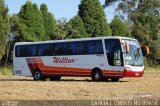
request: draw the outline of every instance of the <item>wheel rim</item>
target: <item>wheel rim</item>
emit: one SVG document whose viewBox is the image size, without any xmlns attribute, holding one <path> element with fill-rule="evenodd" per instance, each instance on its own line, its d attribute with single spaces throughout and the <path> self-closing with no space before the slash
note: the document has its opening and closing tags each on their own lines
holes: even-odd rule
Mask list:
<svg viewBox="0 0 160 106">
<path fill-rule="evenodd" d="M 40 72 L 36 72 L 35 74 L 35 78 L 38 79 L 40 79 L 41 75 Z"/>
<path fill-rule="evenodd" d="M 100 77 L 98 72 L 96 72 L 95 75 L 95 80 L 99 80 Z"/>
</svg>

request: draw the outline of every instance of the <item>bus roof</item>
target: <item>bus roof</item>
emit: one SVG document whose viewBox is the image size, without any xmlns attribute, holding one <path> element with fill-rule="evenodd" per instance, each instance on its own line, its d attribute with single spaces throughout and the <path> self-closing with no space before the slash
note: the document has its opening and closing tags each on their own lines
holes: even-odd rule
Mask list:
<svg viewBox="0 0 160 106">
<path fill-rule="evenodd" d="M 78 41 L 91 40 L 105 39 L 124 39 L 137 40 L 133 38 L 124 37 L 116 36 L 108 36 L 106 37 L 99 37 L 85 38 L 72 39 L 58 40 L 52 40 L 44 41 L 30 42 L 18 42 L 14 44 L 16 45 L 20 45 L 33 44 L 39 44 L 48 43 L 61 42 L 65 42 Z"/>
</svg>

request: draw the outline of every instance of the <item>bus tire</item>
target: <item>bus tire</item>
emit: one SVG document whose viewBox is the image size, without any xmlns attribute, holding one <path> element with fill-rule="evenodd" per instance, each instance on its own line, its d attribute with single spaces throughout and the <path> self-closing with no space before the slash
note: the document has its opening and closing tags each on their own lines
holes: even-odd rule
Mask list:
<svg viewBox="0 0 160 106">
<path fill-rule="evenodd" d="M 53 81 L 57 81 L 61 79 L 61 76 L 56 76 L 54 77 L 50 77 L 50 80 Z"/>
<path fill-rule="evenodd" d="M 111 81 L 114 82 L 118 82 L 119 80 L 119 78 L 111 78 Z"/>
<path fill-rule="evenodd" d="M 92 81 L 94 81 L 99 82 L 104 80 L 103 75 L 100 69 L 96 69 L 92 71 L 92 73 L 91 77 Z"/>
<path fill-rule="evenodd" d="M 44 80 L 44 76 L 43 78 L 41 71 L 39 69 L 35 69 L 34 76 L 33 75 L 34 79 L 34 80 L 38 81 L 39 80 Z"/>
</svg>

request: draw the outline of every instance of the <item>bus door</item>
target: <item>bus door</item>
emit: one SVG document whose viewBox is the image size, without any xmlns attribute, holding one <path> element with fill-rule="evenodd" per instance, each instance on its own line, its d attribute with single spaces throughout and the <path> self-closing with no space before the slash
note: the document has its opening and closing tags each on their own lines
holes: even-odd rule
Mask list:
<svg viewBox="0 0 160 106">
<path fill-rule="evenodd" d="M 113 71 L 116 71 L 122 73 L 120 72 L 124 71 L 123 62 L 123 56 L 121 46 L 119 39 L 106 39 L 105 42 L 106 54 L 107 56 L 108 66 L 111 66 Z"/>
</svg>

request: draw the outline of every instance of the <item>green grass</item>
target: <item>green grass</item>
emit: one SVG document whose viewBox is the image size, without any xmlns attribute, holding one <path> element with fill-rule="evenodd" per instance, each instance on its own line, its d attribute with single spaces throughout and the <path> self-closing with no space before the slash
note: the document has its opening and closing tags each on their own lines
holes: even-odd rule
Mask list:
<svg viewBox="0 0 160 106">
<path fill-rule="evenodd" d="M 12 68 L 13 67 L 0 67 L 0 76 L 4 75 L 5 76 L 9 76 L 13 75 Z"/>
<path fill-rule="evenodd" d="M 158 72 L 160 72 L 160 66 L 156 66 L 152 67 L 146 66 L 145 69 L 145 71 Z"/>
</svg>

